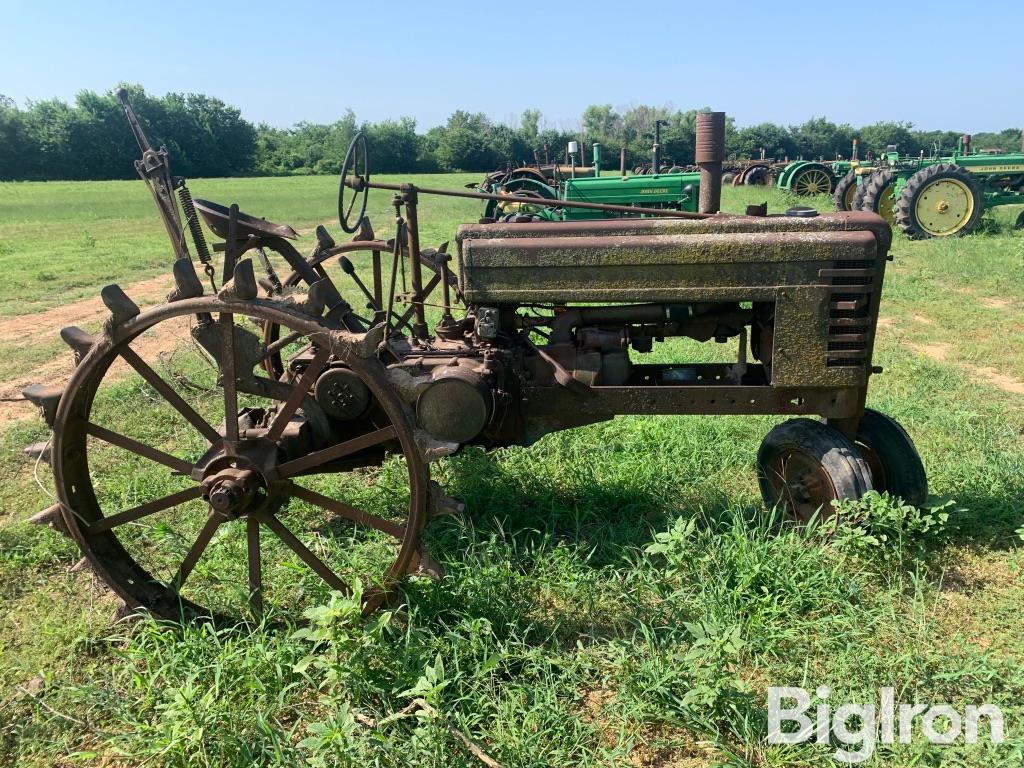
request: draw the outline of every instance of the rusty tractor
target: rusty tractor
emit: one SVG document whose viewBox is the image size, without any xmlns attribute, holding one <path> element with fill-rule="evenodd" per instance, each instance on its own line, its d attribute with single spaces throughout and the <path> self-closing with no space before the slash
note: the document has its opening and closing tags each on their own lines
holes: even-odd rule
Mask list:
<svg viewBox="0 0 1024 768">
<path fill-rule="evenodd" d="M 701 213 L 652 209 L 650 218 L 464 225 L 458 228 L 455 253 L 420 245 L 419 201 L 426 193 L 488 199 L 480 193 L 373 182 L 366 140 L 357 135 L 343 163 L 338 204 L 341 229 L 355 237 L 338 245 L 323 226 L 308 257 L 298 253 L 294 229 L 191 197 L 184 180 L 171 175 L 167 151 L 150 146 L 126 98 L 122 101 L 143 153 L 135 167 L 154 195 L 174 252 L 174 288 L 163 305 L 143 310 L 115 284 L 100 292 L 110 316 L 97 336 L 73 327 L 61 331 L 78 364 L 66 387 L 35 386 L 27 392 L 52 426 L 51 462 L 59 501 L 34 519 L 62 529 L 128 607 L 175 620 L 198 616 L 234 621 L 294 613 L 333 590 L 355 591 L 368 611 L 390 599 L 407 573 L 443 577 L 443 568 L 423 546 L 428 520 L 462 508 L 431 479 L 431 462 L 468 446 L 527 446 L 549 433 L 631 414 L 770 414 L 788 418 L 766 434 L 755 462 L 764 503 L 805 522 L 874 487 L 921 504 L 927 493 L 925 472 L 910 437 L 893 419 L 865 407 L 883 278 L 892 233 L 877 215 L 861 212 L 747 216 L 717 214 L 724 135 L 698 136 L 703 192 Z M 642 363 L 656 345 L 679 336 L 713 344 L 720 362 Z M 377 240 L 365 215 L 370 188 L 393 193 L 395 237 Z M 221 239 L 211 252 L 198 217 Z M 556 203 L 614 212 L 616 206 L 560 201 Z M 202 277 L 185 241 L 189 232 Z"/>
</svg>

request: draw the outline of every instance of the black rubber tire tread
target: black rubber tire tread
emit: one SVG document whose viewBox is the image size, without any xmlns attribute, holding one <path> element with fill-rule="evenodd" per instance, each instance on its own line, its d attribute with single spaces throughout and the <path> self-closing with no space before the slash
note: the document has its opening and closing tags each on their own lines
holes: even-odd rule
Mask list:
<svg viewBox="0 0 1024 768">
<path fill-rule="evenodd" d="M 767 477 L 767 468 L 778 453 L 785 450 L 797 450 L 813 458 L 828 475 L 838 500 L 858 499 L 872 488 L 870 468 L 854 444 L 840 432 L 819 421 L 807 418 L 795 418 L 775 426 L 763 439 L 757 455 L 757 471 L 759 484 L 765 504 L 770 508 L 777 506 L 781 500 L 775 496 Z M 829 516 L 829 510 L 822 509 L 822 517 Z"/>
<path fill-rule="evenodd" d="M 880 201 L 891 185 L 896 181 L 896 171 L 888 168 L 875 171 L 869 177 L 865 186 L 861 202 L 860 210 L 878 213 Z"/>
<path fill-rule="evenodd" d="M 744 175 L 743 180 L 744 185 L 757 186 L 757 185 L 766 186 L 770 183 L 769 177 L 770 171 L 767 166 L 755 166 L 748 170 L 748 172 Z"/>
<path fill-rule="evenodd" d="M 862 211 L 863 199 L 867 184 L 873 172 L 864 174 L 860 180 L 861 183 L 858 185 L 851 204 L 851 209 L 855 211 Z"/>
<path fill-rule="evenodd" d="M 919 226 L 913 212 L 916 199 L 925 188 L 938 179 L 945 178 L 955 178 L 965 183 L 969 188 L 974 199 L 974 209 L 971 217 L 962 228 L 946 237 L 958 237 L 968 234 L 976 228 L 984 211 L 984 199 L 980 185 L 975 177 L 960 166 L 948 163 L 939 163 L 920 170 L 909 179 L 894 207 L 895 221 L 900 228 L 910 239 L 925 239 L 934 237 Z"/>
<path fill-rule="evenodd" d="M 875 490 L 899 497 L 909 504 L 919 506 L 925 502 L 928 496 L 927 476 L 920 456 L 911 438 L 901 425 L 889 416 L 872 409 L 866 409 L 858 427 L 856 443 L 866 445 L 875 455 L 881 465 L 883 478 L 872 472 L 872 483 Z"/>
<path fill-rule="evenodd" d="M 856 186 L 857 177 L 855 171 L 851 170 L 836 183 L 833 198 L 834 206 L 836 211 L 842 211 L 855 210 L 851 207 L 848 207 L 845 202 L 845 197 L 851 186 Z"/>
</svg>

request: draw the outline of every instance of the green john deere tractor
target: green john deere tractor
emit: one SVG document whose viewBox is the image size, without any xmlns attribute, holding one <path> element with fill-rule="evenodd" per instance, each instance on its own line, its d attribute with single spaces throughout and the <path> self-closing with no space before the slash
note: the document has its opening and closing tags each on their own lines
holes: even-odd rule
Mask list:
<svg viewBox="0 0 1024 768">
<path fill-rule="evenodd" d="M 822 161 L 797 160 L 786 165 L 779 175 L 776 186 L 800 196 L 808 196 L 828 194 L 833 195 L 838 210 L 857 210 L 852 205 L 857 186 L 856 170 L 864 164 L 858 157 L 858 140 L 854 138 L 851 159 L 838 158 L 832 161 Z"/>
<path fill-rule="evenodd" d="M 1003 205 L 1024 205 L 1024 145 L 1018 153 L 1007 153 L 997 150 L 972 151 L 970 135 L 963 135 L 951 155 L 941 155 L 937 152 L 931 157 L 900 157 L 893 147 L 889 147 L 875 166 L 858 168 L 860 183 L 853 204 L 856 209 L 874 211 L 914 239 L 967 235 L 977 227 L 985 209 Z M 1018 229 L 1024 227 L 1024 211 L 1017 218 Z"/>
<path fill-rule="evenodd" d="M 565 221 L 609 217 L 607 211 L 574 207 L 554 208 L 530 200 L 562 200 L 606 205 L 629 206 L 647 209 L 666 209 L 697 212 L 700 181 L 700 172 L 671 172 L 652 174 L 601 176 L 601 145 L 593 144 L 593 165 L 578 173 L 576 163 L 579 153 L 577 142 L 570 142 L 571 162 L 568 177 L 558 174 L 549 182 L 523 175 L 493 183 L 486 181 L 478 187 L 479 191 L 521 197 L 523 201 L 489 200 L 485 208 L 484 218 L 495 221 L 514 221 L 529 218 L 544 220 Z M 631 215 L 623 212 L 616 215 Z"/>
</svg>

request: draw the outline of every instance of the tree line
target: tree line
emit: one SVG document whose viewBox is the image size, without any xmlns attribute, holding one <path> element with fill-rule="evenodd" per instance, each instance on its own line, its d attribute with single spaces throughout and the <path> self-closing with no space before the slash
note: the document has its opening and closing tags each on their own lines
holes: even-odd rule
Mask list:
<svg viewBox="0 0 1024 768">
<path fill-rule="evenodd" d="M 358 130 L 365 133 L 371 146 L 372 172 L 488 171 L 513 163 L 563 159 L 567 142 L 573 140 L 603 145 L 607 167 L 617 166 L 620 148 L 625 148 L 629 168 L 650 160 L 655 121 L 661 120 L 662 158 L 679 165 L 693 164 L 695 120 L 700 110 L 680 110 L 642 105 L 618 112 L 609 104 L 587 106 L 576 131 L 544 128 L 539 110 L 524 110 L 517 126 L 495 122 L 483 114 L 456 109 L 444 124 L 419 134 L 415 120 L 409 117 L 359 123 L 351 109 L 338 121 L 328 124 L 302 122 L 284 129 L 246 121 L 237 108 L 208 95 L 171 93 L 160 97 L 147 94 L 140 85 L 126 86 L 144 129 L 154 145 L 169 148 L 175 173 L 195 177 L 338 174 L 347 145 Z M 138 150 L 113 89 L 105 94 L 82 90 L 72 105 L 57 99 L 28 102 L 23 108 L 0 94 L 0 180 L 107 179 L 132 178 Z M 734 159 L 765 157 L 781 159 L 849 157 L 853 138 L 859 138 L 862 153 L 896 144 L 902 154 L 931 153 L 935 147 L 951 151 L 960 135 L 959 131 L 922 131 L 905 122 L 881 122 L 856 128 L 819 117 L 791 127 L 768 123 L 738 128 L 730 117 L 727 121 L 727 154 Z M 975 135 L 974 146 L 1018 151 L 1022 142 L 1020 128 Z"/>
</svg>

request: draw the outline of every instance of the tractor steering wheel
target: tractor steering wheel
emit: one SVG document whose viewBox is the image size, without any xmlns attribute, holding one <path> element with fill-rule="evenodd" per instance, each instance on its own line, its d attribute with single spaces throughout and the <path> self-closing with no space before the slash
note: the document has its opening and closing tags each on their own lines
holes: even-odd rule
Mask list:
<svg viewBox="0 0 1024 768">
<path fill-rule="evenodd" d="M 338 214 L 340 227 L 347 233 L 351 234 L 356 232 L 365 216 L 369 188 L 368 184 L 370 176 L 368 162 L 368 153 L 365 135 L 360 131 L 355 134 L 348 148 L 341 170 L 338 198 Z M 345 200 L 345 191 L 347 186 L 352 190 L 352 197 L 346 209 Z M 360 212 L 353 222 L 351 217 L 358 203 Z"/>
</svg>

